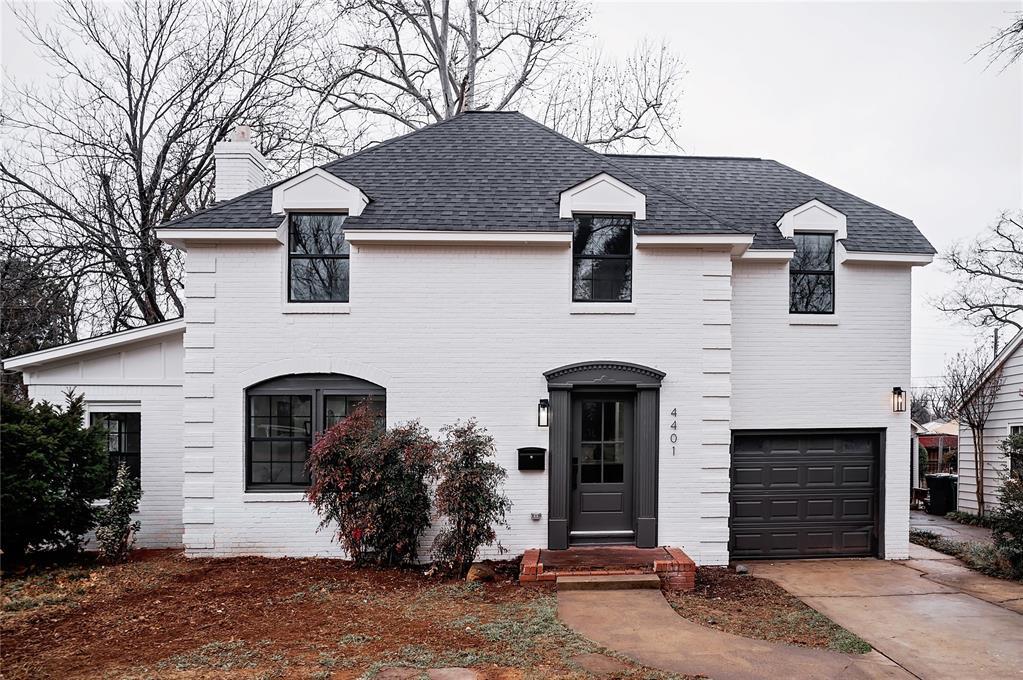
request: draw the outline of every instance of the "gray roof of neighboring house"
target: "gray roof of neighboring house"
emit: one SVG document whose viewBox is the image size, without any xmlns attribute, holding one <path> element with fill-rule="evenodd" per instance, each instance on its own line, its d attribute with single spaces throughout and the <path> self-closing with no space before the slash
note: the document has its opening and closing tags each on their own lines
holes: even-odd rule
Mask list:
<svg viewBox="0 0 1023 680">
<path fill-rule="evenodd" d="M 583 146 L 516 112 L 469 112 L 321 166 L 327 171 L 361 189 L 371 200 L 361 215 L 345 221 L 349 228 L 521 231 L 570 231 L 573 222 L 559 218 L 560 193 L 604 171 L 647 195 L 647 219 L 635 222 L 636 233 L 755 233 L 754 248 L 792 248 L 773 225 L 785 213 L 815 197 L 847 215 L 847 249 L 863 251 L 934 253 L 933 248 L 911 221 L 771 160 L 734 158 L 604 155 Z M 281 216 L 271 214 L 272 185 L 162 225 L 177 228 L 276 228 Z"/>
</svg>

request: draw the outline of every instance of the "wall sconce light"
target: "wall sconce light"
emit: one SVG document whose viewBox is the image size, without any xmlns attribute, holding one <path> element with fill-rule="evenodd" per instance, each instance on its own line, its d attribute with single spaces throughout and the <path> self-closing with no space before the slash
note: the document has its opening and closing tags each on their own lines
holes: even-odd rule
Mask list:
<svg viewBox="0 0 1023 680">
<path fill-rule="evenodd" d="M 548 399 L 540 399 L 538 405 L 538 427 L 549 427 L 550 407 L 550 403 Z"/>
<path fill-rule="evenodd" d="M 892 411 L 898 413 L 906 411 L 906 399 L 907 401 L 906 392 L 900 387 L 897 386 L 892 388 Z"/>
</svg>

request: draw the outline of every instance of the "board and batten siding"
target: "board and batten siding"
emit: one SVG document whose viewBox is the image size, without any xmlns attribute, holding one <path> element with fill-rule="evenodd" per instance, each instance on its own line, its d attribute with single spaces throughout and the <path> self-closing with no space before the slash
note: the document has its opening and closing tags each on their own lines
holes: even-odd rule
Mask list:
<svg viewBox="0 0 1023 680">
<path fill-rule="evenodd" d="M 182 423 L 182 336 L 181 332 L 159 338 L 94 352 L 72 359 L 25 370 L 24 379 L 33 400 L 62 404 L 69 388 L 85 397 L 87 412 L 97 411 L 138 410 L 141 414 L 141 487 L 143 492 L 137 516 L 142 526 L 137 536 L 137 546 L 145 548 L 182 547 L 182 469 L 181 465 Z"/>
<path fill-rule="evenodd" d="M 1005 360 L 1001 368 L 1004 381 L 996 396 L 996 401 L 984 431 L 984 448 L 985 452 L 984 479 L 985 506 L 990 509 L 998 506 L 998 490 L 1008 469 L 1008 458 L 1001 451 L 1000 444 L 1009 434 L 1009 428 L 1013 425 L 1023 425 L 1023 351 L 1018 346 Z M 976 513 L 978 509 L 976 494 L 976 465 L 974 457 L 975 448 L 972 434 L 968 426 L 961 422 L 960 427 L 958 458 L 959 481 L 958 490 L 958 508 L 962 511 Z"/>
<path fill-rule="evenodd" d="M 908 556 L 910 449 L 910 413 L 892 413 L 891 388 L 910 385 L 910 344 L 911 272 L 909 266 L 889 264 L 841 263 L 843 250 L 838 247 L 834 317 L 788 314 L 788 270 L 786 262 L 740 260 L 733 265 L 732 429 L 745 430 L 870 428 L 884 431 L 884 463 L 881 494 L 883 506 L 883 557 L 902 560 Z"/>
</svg>

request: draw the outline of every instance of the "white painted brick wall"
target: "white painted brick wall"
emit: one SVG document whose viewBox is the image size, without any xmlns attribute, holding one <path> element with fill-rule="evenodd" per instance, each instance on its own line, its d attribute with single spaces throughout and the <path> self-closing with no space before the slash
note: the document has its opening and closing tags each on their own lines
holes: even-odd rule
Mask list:
<svg viewBox="0 0 1023 680">
<path fill-rule="evenodd" d="M 547 474 L 516 470 L 516 448 L 548 445 L 548 430 L 536 427 L 536 402 L 547 394 L 543 371 L 584 360 L 612 359 L 648 365 L 667 372 L 661 395 L 659 542 L 680 545 L 701 562 L 726 560 L 729 334 L 729 255 L 725 252 L 638 250 L 635 262 L 635 315 L 570 315 L 571 256 L 565 247 L 433 247 L 378 246 L 353 248 L 350 315 L 282 314 L 282 246 L 246 245 L 217 248 L 215 275 L 192 269 L 185 289 L 191 311 L 195 289 L 205 302 L 203 321 L 211 321 L 215 349 L 187 347 L 185 399 L 212 402 L 213 423 L 186 423 L 185 537 L 189 555 L 339 555 L 329 533 L 316 531 L 317 517 L 300 495 L 244 493 L 244 388 L 258 381 L 293 372 L 336 372 L 354 375 L 386 386 L 388 423 L 419 419 L 436 434 L 442 425 L 475 415 L 496 437 L 500 462 L 509 470 L 506 491 L 513 501 L 509 529 L 500 533 L 501 544 L 513 553 L 546 544 Z M 678 409 L 679 441 L 671 455 L 669 411 Z M 543 513 L 541 522 L 529 519 L 533 512 Z M 715 495 L 700 496 L 713 483 Z"/>
<path fill-rule="evenodd" d="M 910 268 L 902 265 L 840 264 L 835 283 L 838 326 L 803 326 L 789 325 L 787 264 L 781 263 L 758 263 L 743 261 L 734 263 L 732 425 L 734 429 L 831 428 L 857 427 L 885 429 L 884 510 L 884 554 L 888 559 L 902 559 L 908 556 L 910 414 L 891 412 L 891 387 L 910 385 Z"/>
</svg>

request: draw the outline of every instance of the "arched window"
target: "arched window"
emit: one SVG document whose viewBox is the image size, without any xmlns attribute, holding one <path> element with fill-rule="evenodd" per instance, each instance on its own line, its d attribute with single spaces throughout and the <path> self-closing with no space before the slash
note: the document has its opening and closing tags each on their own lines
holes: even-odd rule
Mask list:
<svg viewBox="0 0 1023 680">
<path fill-rule="evenodd" d="M 385 421 L 385 388 L 370 382 L 341 374 L 303 374 L 279 377 L 254 385 L 246 390 L 246 488 L 250 490 L 291 490 L 305 488 L 309 483 L 306 461 L 309 448 L 317 435 L 327 428 L 343 419 L 360 403 L 368 402 L 382 428 Z"/>
</svg>

